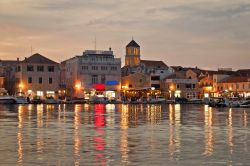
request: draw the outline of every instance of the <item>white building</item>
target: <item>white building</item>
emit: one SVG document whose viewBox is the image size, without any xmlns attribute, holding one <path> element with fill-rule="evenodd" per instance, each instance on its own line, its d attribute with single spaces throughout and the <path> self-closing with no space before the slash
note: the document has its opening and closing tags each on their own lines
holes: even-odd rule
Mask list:
<svg viewBox="0 0 250 166">
<path fill-rule="evenodd" d="M 87 50 L 82 55 L 74 57 L 65 61 L 64 60 L 66 70 L 65 71 L 65 81 L 68 94 L 72 97 L 83 98 L 88 99 L 94 96 L 101 96 L 106 97 L 110 99 L 115 98 L 120 98 L 121 66 L 121 58 L 116 58 L 111 49 L 109 51 Z"/>
</svg>

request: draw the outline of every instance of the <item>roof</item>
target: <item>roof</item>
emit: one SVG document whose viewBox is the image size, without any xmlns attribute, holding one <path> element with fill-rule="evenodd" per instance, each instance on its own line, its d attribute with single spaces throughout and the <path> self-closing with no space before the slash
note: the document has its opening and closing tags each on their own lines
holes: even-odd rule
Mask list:
<svg viewBox="0 0 250 166">
<path fill-rule="evenodd" d="M 237 70 L 235 74 L 235 75 L 242 76 L 250 76 L 250 69 L 239 69 L 241 70 Z"/>
<path fill-rule="evenodd" d="M 50 64 L 58 64 L 57 62 L 53 61 L 38 53 L 36 53 L 22 61 L 22 62 L 27 63 L 35 63 Z"/>
<path fill-rule="evenodd" d="M 164 78 L 163 80 L 169 79 L 189 79 L 187 78 L 186 78 L 185 73 L 184 71 L 180 71 L 176 72 Z"/>
<path fill-rule="evenodd" d="M 221 81 L 223 83 L 231 83 L 246 82 L 250 82 L 250 77 L 235 76 L 231 76 L 231 77 L 226 78 Z"/>
<path fill-rule="evenodd" d="M 209 70 L 201 70 L 204 72 L 209 74 L 210 75 L 217 75 L 215 74 L 222 75 L 230 75 L 234 74 L 234 71 L 227 71 L 221 70 L 217 71 Z"/>
<path fill-rule="evenodd" d="M 126 47 L 141 47 L 133 40 L 128 44 L 127 45 Z"/>
<path fill-rule="evenodd" d="M 15 64 L 19 61 L 15 60 L 0 60 L 0 64 L 4 65 L 2 66 L 13 65 Z"/>
<path fill-rule="evenodd" d="M 163 61 L 159 61 L 147 60 L 141 60 L 140 63 L 145 64 L 146 67 L 151 67 L 164 68 L 168 68 L 168 67 Z"/>
</svg>

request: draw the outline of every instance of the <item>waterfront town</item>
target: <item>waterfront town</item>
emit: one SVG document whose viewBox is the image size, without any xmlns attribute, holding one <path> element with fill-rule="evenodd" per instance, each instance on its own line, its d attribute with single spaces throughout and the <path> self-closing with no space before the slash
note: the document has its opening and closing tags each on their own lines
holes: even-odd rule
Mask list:
<svg viewBox="0 0 250 166">
<path fill-rule="evenodd" d="M 0 60 L 0 80 L 1 96 L 9 94 L 11 96 L 23 96 L 30 102 L 36 102 L 48 99 L 76 102 L 98 101 L 129 102 L 156 102 L 161 100 L 168 101 L 173 101 L 177 99 L 184 101 L 198 101 L 216 97 L 245 99 L 250 97 L 250 69 L 241 69 L 234 71 L 230 68 L 220 68 L 217 70 L 207 70 L 197 67 L 172 66 L 162 61 L 154 60 L 144 60 L 138 43 L 132 39 L 125 47 L 125 65 L 122 66 L 121 58 L 116 58 L 114 51 L 110 48 L 106 50 L 85 50 L 81 55 L 77 55 L 71 58 L 58 63 L 50 59 L 48 55 L 44 55 L 37 53 L 23 59 L 9 60 Z"/>
</svg>

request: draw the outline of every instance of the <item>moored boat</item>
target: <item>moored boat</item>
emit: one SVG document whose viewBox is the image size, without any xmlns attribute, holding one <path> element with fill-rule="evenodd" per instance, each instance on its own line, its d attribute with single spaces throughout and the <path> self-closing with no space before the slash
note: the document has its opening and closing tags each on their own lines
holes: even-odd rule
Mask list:
<svg viewBox="0 0 250 166">
<path fill-rule="evenodd" d="M 17 92 L 15 96 L 15 100 L 16 104 L 27 104 L 30 103 L 26 100 L 28 99 L 26 98 L 24 93 L 22 92 Z"/>
<path fill-rule="evenodd" d="M 0 88 L 0 104 L 14 104 L 15 102 L 15 100 L 13 96 L 9 96 L 7 90 L 3 89 L 5 88 Z"/>
</svg>

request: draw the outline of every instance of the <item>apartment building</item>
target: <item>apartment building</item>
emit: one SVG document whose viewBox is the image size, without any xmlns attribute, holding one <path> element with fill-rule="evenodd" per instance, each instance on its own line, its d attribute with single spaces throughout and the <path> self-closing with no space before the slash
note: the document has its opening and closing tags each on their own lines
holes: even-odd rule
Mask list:
<svg viewBox="0 0 250 166">
<path fill-rule="evenodd" d="M 47 96 L 52 96 L 54 97 L 58 95 L 59 85 L 60 73 L 59 69 L 59 65 L 58 63 L 51 60 L 40 54 L 36 53 L 36 54 L 17 62 L 15 78 L 16 80 L 16 91 L 21 91 L 25 93 L 26 95 L 31 97 L 38 96 L 43 98 Z"/>
<path fill-rule="evenodd" d="M 89 99 L 94 96 L 105 97 L 110 99 L 115 98 L 120 98 L 121 76 L 121 58 L 116 58 L 111 48 L 107 51 L 97 50 L 88 50 L 84 51 L 82 55 L 79 55 L 64 61 L 65 65 L 65 81 L 67 92 L 71 97 L 73 97 Z"/>
</svg>

